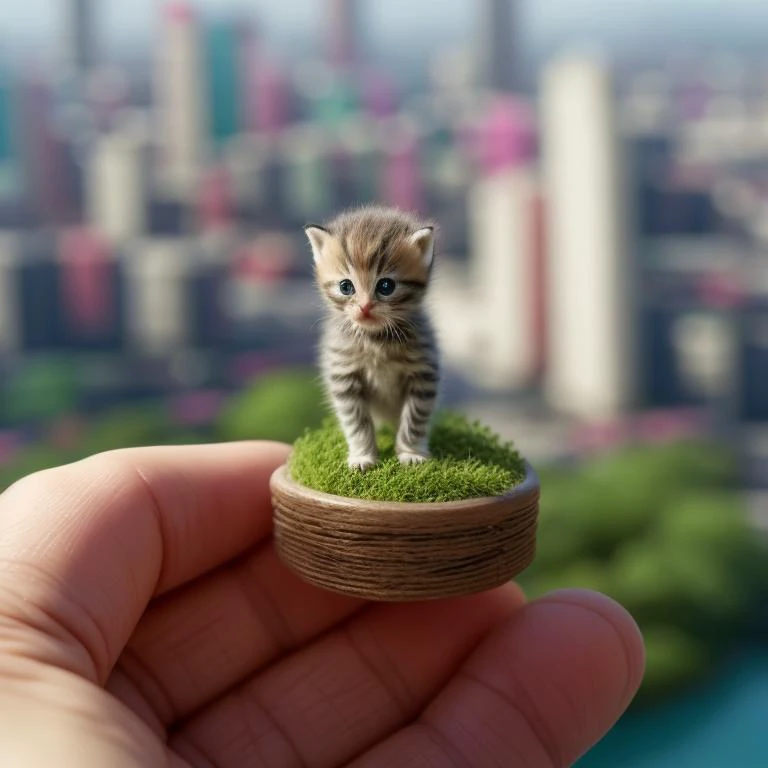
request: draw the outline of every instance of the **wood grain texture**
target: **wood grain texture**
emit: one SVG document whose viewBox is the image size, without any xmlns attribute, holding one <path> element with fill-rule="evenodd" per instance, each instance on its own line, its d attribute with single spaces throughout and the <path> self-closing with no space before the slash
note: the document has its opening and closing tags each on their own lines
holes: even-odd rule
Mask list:
<svg viewBox="0 0 768 768">
<path fill-rule="evenodd" d="M 469 594 L 490 589 L 511 580 L 531 564 L 535 555 L 539 499 L 539 480 L 531 466 L 526 464 L 526 480 L 502 496 L 432 504 L 376 502 L 330 495 L 298 485 L 290 477 L 286 466 L 280 467 L 271 477 L 274 518 L 274 535 L 278 553 L 287 566 L 309 582 L 329 590 L 373 600 L 390 601 L 414 601 Z"/>
</svg>

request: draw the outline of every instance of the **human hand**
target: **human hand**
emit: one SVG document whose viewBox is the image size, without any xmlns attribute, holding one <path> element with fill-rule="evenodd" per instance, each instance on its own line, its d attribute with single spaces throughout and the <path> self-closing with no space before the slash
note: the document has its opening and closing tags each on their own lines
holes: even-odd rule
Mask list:
<svg viewBox="0 0 768 768">
<path fill-rule="evenodd" d="M 300 581 L 279 562 L 270 540 L 271 512 L 268 477 L 288 454 L 284 445 L 243 443 L 215 446 L 135 449 L 113 452 L 28 477 L 0 496 L 0 765 L 37 768 L 166 768 L 413 767 L 569 766 L 610 728 L 634 695 L 642 675 L 643 649 L 635 624 L 619 606 L 596 594 L 567 591 L 528 604 L 514 585 L 472 597 L 411 605 L 372 604 L 322 591 Z"/>
</svg>

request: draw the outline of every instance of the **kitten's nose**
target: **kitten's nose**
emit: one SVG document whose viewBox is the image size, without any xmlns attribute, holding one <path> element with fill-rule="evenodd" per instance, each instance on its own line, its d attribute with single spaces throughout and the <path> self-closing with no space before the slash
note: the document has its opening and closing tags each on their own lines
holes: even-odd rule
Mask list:
<svg viewBox="0 0 768 768">
<path fill-rule="evenodd" d="M 373 302 L 368 302 L 365 304 L 360 306 L 361 313 L 362 317 L 366 318 L 370 318 L 373 307 Z"/>
</svg>

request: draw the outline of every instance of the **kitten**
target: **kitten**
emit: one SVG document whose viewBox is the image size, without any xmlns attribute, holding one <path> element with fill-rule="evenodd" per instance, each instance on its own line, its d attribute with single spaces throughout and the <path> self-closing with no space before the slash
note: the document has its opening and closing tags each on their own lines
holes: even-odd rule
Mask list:
<svg viewBox="0 0 768 768">
<path fill-rule="evenodd" d="M 305 228 L 313 253 L 317 283 L 328 308 L 322 336 L 320 362 L 325 385 L 347 441 L 349 467 L 365 471 L 377 463 L 376 427 L 387 421 L 397 428 L 395 449 L 401 464 L 421 463 L 429 458 L 428 442 L 430 423 L 438 392 L 439 362 L 434 331 L 422 305 L 431 274 L 435 242 L 434 229 L 397 210 L 371 206 L 344 212 L 325 226 L 310 225 Z"/>
</svg>

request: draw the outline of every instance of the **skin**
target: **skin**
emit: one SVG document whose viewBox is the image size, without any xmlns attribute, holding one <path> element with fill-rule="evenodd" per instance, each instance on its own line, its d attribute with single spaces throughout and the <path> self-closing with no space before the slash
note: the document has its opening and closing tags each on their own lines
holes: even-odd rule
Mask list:
<svg viewBox="0 0 768 768">
<path fill-rule="evenodd" d="M 28 477 L 0 496 L 0 765 L 69 768 L 140 768 L 195 766 L 206 768 L 458 767 L 569 766 L 610 728 L 632 699 L 643 673 L 643 649 L 637 628 L 625 611 L 602 595 L 566 590 L 528 604 L 514 585 L 471 597 L 416 605 L 374 605 L 321 591 L 298 580 L 278 561 L 271 543 L 269 475 L 287 456 L 287 447 L 266 442 L 211 446 L 134 449 L 105 454 Z"/>
</svg>

